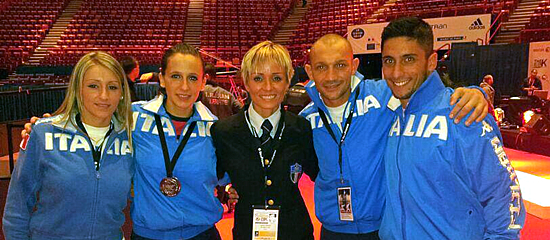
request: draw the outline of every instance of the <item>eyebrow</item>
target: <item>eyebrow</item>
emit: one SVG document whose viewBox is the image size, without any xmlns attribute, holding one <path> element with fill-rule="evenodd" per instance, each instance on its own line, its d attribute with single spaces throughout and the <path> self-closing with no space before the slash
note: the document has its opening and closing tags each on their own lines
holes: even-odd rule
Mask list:
<svg viewBox="0 0 550 240">
<path fill-rule="evenodd" d="M 400 57 L 402 57 L 417 56 L 419 55 L 414 53 L 408 53 L 410 54 L 405 54 Z"/>
</svg>

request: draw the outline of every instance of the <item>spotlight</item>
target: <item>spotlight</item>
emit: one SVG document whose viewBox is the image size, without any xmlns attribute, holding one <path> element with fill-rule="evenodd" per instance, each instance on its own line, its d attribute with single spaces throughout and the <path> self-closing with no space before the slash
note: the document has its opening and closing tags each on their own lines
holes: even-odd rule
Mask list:
<svg viewBox="0 0 550 240">
<path fill-rule="evenodd" d="M 524 125 L 525 130 L 528 132 L 540 135 L 548 135 L 550 132 L 550 121 L 545 115 L 539 114 L 535 114 L 530 117 L 530 119 Z"/>
<path fill-rule="evenodd" d="M 525 126 L 525 124 L 529 122 L 531 119 L 534 114 L 535 116 L 535 114 L 532 110 L 528 110 L 523 113 L 523 120 L 522 125 Z"/>
<path fill-rule="evenodd" d="M 495 108 L 494 111 L 495 120 L 496 120 L 500 127 L 500 123 L 501 125 L 503 121 L 505 117 L 505 115 L 504 110 L 501 108 Z"/>
</svg>

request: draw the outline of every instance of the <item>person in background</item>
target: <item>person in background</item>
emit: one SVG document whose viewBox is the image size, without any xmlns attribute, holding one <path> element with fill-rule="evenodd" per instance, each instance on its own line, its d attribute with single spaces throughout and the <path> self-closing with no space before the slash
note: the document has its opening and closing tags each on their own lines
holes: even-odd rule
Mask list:
<svg viewBox="0 0 550 240">
<path fill-rule="evenodd" d="M 113 57 L 104 52 L 90 52 L 81 58 L 74 67 L 63 103 L 52 117 L 39 120 L 35 125 L 31 134 L 24 137 L 16 166 L 11 179 L 3 219 L 4 236 L 9 240 L 44 239 L 122 239 L 123 235 L 121 229 L 125 219 L 123 210 L 126 206 L 131 187 L 134 167 L 131 133 L 132 120 L 130 94 L 123 69 Z"/>
<path fill-rule="evenodd" d="M 131 96 L 131 100 L 132 102 L 140 100 L 137 98 L 135 85 L 139 80 L 138 76 L 139 78 L 140 68 L 139 63 L 134 57 L 130 56 L 125 56 L 120 59 L 120 63 L 122 66 L 125 72 L 127 81 L 130 89 Z"/>
<path fill-rule="evenodd" d="M 295 73 L 293 79 L 297 79 L 295 85 L 289 88 L 285 97 L 283 104 L 286 110 L 297 114 L 311 102 L 311 100 L 305 89 L 305 86 L 309 81 L 305 72 L 302 67 L 302 74 Z M 301 68 L 296 68 L 297 72 Z"/>
<path fill-rule="evenodd" d="M 233 94 L 219 86 L 216 81 L 216 67 L 209 63 L 205 63 L 205 72 L 206 84 L 204 88 L 201 92 L 200 101 L 215 115 L 220 119 L 224 119 L 238 112 L 242 108 L 242 104 Z"/>
<path fill-rule="evenodd" d="M 493 76 L 491 75 L 485 75 L 480 85 L 480 86 L 485 92 L 487 96 L 487 101 L 489 102 L 488 106 L 488 110 L 489 114 L 495 117 L 494 106 L 494 101 L 495 91 L 492 85 L 493 85 Z"/>
<path fill-rule="evenodd" d="M 437 53 L 433 51 L 433 27 L 418 17 L 404 17 L 392 21 L 384 28 L 381 39 L 382 59 L 382 69 L 387 83 L 393 95 L 387 106 L 394 114 L 384 157 L 387 183 L 386 188 L 386 206 L 380 233 L 381 239 L 518 239 L 525 220 L 525 207 L 523 203 L 518 179 L 504 151 L 500 132 L 494 118 L 487 116 L 480 122 L 467 127 L 462 124 L 452 124 L 448 117 L 453 107 L 449 103 L 453 89 L 445 87 L 435 69 L 437 65 Z"/>
<path fill-rule="evenodd" d="M 533 69 L 531 72 L 530 76 L 524 79 L 522 87 L 524 97 L 525 96 L 532 95 L 533 91 L 536 90 L 541 90 L 542 88 L 542 83 L 539 77 L 538 78 L 538 73 L 537 69 Z"/>
</svg>

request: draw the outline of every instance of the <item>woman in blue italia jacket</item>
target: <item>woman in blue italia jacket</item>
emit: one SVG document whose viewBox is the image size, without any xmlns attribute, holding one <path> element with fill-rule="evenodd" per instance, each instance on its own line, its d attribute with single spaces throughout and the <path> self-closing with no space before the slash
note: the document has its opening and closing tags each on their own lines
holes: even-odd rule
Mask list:
<svg viewBox="0 0 550 240">
<path fill-rule="evenodd" d="M 131 186 L 133 171 L 132 145 L 129 130 L 132 124 L 130 98 L 128 87 L 122 67 L 113 57 L 103 52 L 92 52 L 80 59 L 73 71 L 64 102 L 52 118 L 43 119 L 37 123 L 31 134 L 24 138 L 16 167 L 11 179 L 3 220 L 4 235 L 8 240 L 25 239 L 53 240 L 61 239 L 122 239 L 121 227 L 124 222 L 124 215 L 122 211 L 126 205 Z"/>
<path fill-rule="evenodd" d="M 133 104 L 135 126 L 133 134 L 135 147 L 136 169 L 134 180 L 134 196 L 131 213 L 133 225 L 132 239 L 221 239 L 214 224 L 221 219 L 223 208 L 214 194 L 214 189 L 218 182 L 216 174 L 216 156 L 210 133 L 210 127 L 217 118 L 201 103 L 196 101 L 200 91 L 205 86 L 204 71 L 204 62 L 196 49 L 186 44 L 177 44 L 165 52 L 161 62 L 160 84 L 164 92 L 149 102 L 138 102 Z"/>
</svg>

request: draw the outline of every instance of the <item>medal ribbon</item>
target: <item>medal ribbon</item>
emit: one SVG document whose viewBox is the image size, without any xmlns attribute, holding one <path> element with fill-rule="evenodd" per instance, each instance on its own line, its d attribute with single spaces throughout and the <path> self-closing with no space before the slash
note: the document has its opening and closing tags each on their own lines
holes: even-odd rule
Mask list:
<svg viewBox="0 0 550 240">
<path fill-rule="evenodd" d="M 360 90 L 358 87 L 356 93 L 354 100 L 354 105 L 350 108 L 350 112 L 347 117 L 343 130 L 342 135 L 339 142 L 338 142 L 334 133 L 332 129 L 329 124 L 328 120 L 324 111 L 319 108 L 318 109 L 319 114 L 322 120 L 325 127 L 331 136 L 332 138 L 338 146 L 338 151 L 339 157 L 338 164 L 339 162 L 340 180 L 343 185 L 344 181 L 343 177 L 342 158 L 342 146 L 349 131 L 356 105 L 357 105 L 356 102 L 358 98 Z"/>
<path fill-rule="evenodd" d="M 155 114 L 155 120 L 163 152 L 167 177 L 173 177 L 173 170 L 183 150 L 189 139 L 191 134 L 196 126 L 196 121 L 192 122 L 188 128 L 187 126 L 187 130 L 176 151 L 171 160 L 170 159 L 167 145 L 160 117 L 158 114 Z"/>
<path fill-rule="evenodd" d="M 100 165 L 100 161 L 102 149 L 106 138 L 108 137 L 113 130 L 113 124 L 111 123 L 108 131 L 104 137 L 103 140 L 100 145 L 96 149 L 91 141 L 91 139 L 84 126 L 81 120 L 80 114 L 75 115 L 75 120 L 79 128 L 88 136 L 88 140 L 90 145 L 92 149 L 92 155 L 94 160 L 94 164 L 97 172 L 98 170 L 99 172 Z"/>
</svg>

